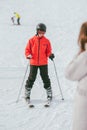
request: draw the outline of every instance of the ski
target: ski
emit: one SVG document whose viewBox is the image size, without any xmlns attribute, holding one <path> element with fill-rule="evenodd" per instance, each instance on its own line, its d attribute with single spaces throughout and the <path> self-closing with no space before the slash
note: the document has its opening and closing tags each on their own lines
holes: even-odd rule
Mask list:
<svg viewBox="0 0 87 130">
<path fill-rule="evenodd" d="M 53 99 L 47 99 L 45 103 L 43 104 L 45 108 L 46 106 L 46 108 L 51 106 L 52 100 Z M 35 105 L 29 100 L 31 99 L 26 99 L 26 102 L 29 108 L 35 108 Z"/>
<path fill-rule="evenodd" d="M 44 107 L 50 107 L 52 101 L 51 100 L 47 100 L 45 104 L 44 103 Z"/>
<path fill-rule="evenodd" d="M 28 97 L 27 99 L 25 98 L 26 103 L 28 104 L 29 108 L 34 108 L 35 107 L 34 104 L 33 105 Z"/>
<path fill-rule="evenodd" d="M 31 103 L 31 101 L 26 102 L 28 103 L 29 108 L 34 108 L 35 107 L 34 104 Z"/>
<path fill-rule="evenodd" d="M 28 106 L 29 104 L 29 108 L 34 108 L 35 106 L 33 104 L 29 103 Z"/>
</svg>

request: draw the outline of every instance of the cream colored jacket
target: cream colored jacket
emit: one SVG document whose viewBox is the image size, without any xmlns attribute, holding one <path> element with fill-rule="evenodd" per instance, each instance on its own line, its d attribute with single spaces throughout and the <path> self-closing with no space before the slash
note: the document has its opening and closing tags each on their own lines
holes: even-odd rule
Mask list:
<svg viewBox="0 0 87 130">
<path fill-rule="evenodd" d="M 74 104 L 73 120 L 73 124 L 72 128 L 73 126 L 72 130 L 87 130 L 87 51 L 85 51 L 78 56 L 67 66 L 65 74 L 66 78 L 73 81 L 78 81 L 77 91 L 76 92 Z"/>
<path fill-rule="evenodd" d="M 74 59 L 73 60 L 67 67 L 65 75 L 67 79 L 74 81 L 78 81 L 82 79 L 83 79 L 84 75 L 85 77 L 87 73 L 87 51 L 85 51 L 79 55 Z"/>
</svg>

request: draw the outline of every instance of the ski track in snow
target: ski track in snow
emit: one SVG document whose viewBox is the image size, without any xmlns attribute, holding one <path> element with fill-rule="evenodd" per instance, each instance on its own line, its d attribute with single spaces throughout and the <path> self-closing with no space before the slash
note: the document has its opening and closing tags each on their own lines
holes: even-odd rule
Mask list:
<svg viewBox="0 0 87 130">
<path fill-rule="evenodd" d="M 14 1 L 10 0 L 4 0 L 0 2 L 0 10 L 1 8 L 0 19 L 0 130 L 70 130 L 72 127 L 72 116 L 74 97 L 75 92 L 76 88 L 76 83 L 68 81 L 65 77 L 64 72 L 65 74 L 65 69 L 67 65 L 76 53 L 78 49 L 77 42 L 78 35 L 80 27 L 83 22 L 87 21 L 87 0 L 72 0 L 74 1 L 67 0 L 66 2 L 63 0 L 54 0 L 56 1 L 50 0 L 38 0 L 37 2 L 34 0 L 29 1 L 23 0 Z M 58 86 L 54 68 L 52 61 L 49 60 L 49 75 L 51 80 L 53 92 L 53 102 L 49 108 L 44 108 L 44 104 L 46 100 L 46 93 L 43 87 L 43 84 L 41 79 L 39 73 L 38 73 L 31 95 L 31 100 L 35 107 L 36 108 L 29 108 L 27 104 L 25 103 L 24 98 L 24 85 L 28 76 L 28 71 L 23 85 L 21 93 L 20 98 L 18 103 L 16 103 L 17 98 L 25 72 L 28 62 L 25 58 L 24 54 L 24 50 L 27 42 L 29 38 L 35 34 L 36 25 L 40 22 L 44 22 L 47 26 L 47 31 L 46 35 L 50 40 L 52 44 L 54 55 L 55 53 L 55 59 L 54 59 L 58 75 L 59 80 L 64 98 L 66 100 L 62 101 L 61 98 L 60 91 Z M 10 19 L 14 11 L 17 11 L 21 16 L 21 26 L 13 26 Z"/>
</svg>

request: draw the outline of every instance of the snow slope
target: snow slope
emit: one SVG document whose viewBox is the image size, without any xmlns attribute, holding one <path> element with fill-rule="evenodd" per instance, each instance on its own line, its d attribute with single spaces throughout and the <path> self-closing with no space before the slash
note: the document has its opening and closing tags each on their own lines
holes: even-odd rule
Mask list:
<svg viewBox="0 0 87 130">
<path fill-rule="evenodd" d="M 0 2 L 0 59 L 0 130 L 70 130 L 72 126 L 72 119 L 73 101 L 77 83 L 71 82 L 65 79 L 64 72 L 67 65 L 76 53 L 78 49 L 77 42 L 78 35 L 81 24 L 87 20 L 87 1 L 85 0 L 46 0 L 42 1 L 42 0 L 4 0 Z M 63 94 L 65 100 L 62 102 L 59 89 L 56 78 L 54 67 L 52 61 L 49 60 L 49 75 L 51 80 L 53 92 L 53 97 L 54 95 L 52 106 L 49 108 L 44 108 L 43 105 L 46 100 L 46 93 L 43 87 L 43 84 L 41 79 L 39 73 L 38 73 L 36 81 L 32 90 L 31 98 L 33 103 L 35 104 L 35 109 L 29 109 L 25 102 L 23 97 L 24 95 L 24 85 L 21 93 L 19 102 L 17 104 L 16 102 L 18 95 L 28 62 L 25 58 L 24 54 L 24 50 L 27 42 L 29 38 L 35 34 L 36 25 L 41 22 L 47 24 L 47 31 L 46 35 L 50 40 L 52 44 L 54 55 L 55 53 L 55 63 L 60 83 Z M 16 10 L 21 16 L 21 26 L 12 25 L 11 21 L 11 17 Z M 28 75 L 28 71 L 25 80 L 26 81 Z"/>
</svg>

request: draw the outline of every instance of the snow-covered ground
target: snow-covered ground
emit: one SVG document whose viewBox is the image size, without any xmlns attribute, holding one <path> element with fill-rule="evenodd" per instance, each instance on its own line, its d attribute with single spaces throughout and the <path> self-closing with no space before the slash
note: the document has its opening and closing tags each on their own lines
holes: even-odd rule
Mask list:
<svg viewBox="0 0 87 130">
<path fill-rule="evenodd" d="M 87 0 L 48 0 L 4 0 L 0 2 L 0 130 L 70 130 L 72 127 L 72 121 L 73 101 L 77 83 L 68 81 L 65 77 L 64 73 L 67 65 L 76 53 L 78 49 L 77 42 L 78 35 L 80 28 L 81 24 L 87 20 Z M 46 100 L 46 93 L 43 87 L 43 84 L 41 79 L 39 73 L 38 73 L 31 95 L 32 102 L 36 105 L 34 109 L 29 109 L 23 98 L 24 94 L 24 85 L 21 93 L 19 102 L 17 104 L 16 102 L 18 95 L 28 62 L 25 58 L 24 54 L 24 50 L 27 42 L 29 38 L 35 34 L 36 25 L 41 22 L 45 23 L 47 26 L 47 31 L 46 36 L 50 39 L 53 49 L 55 56 L 55 60 L 54 60 L 56 67 L 61 87 L 65 101 L 62 101 L 55 73 L 53 62 L 49 60 L 49 75 L 51 80 L 53 92 L 53 102 L 50 108 L 44 108 L 43 105 Z M 12 15 L 13 17 L 13 12 L 17 11 L 21 16 L 21 26 L 12 25 L 11 20 Z M 28 71 L 25 80 L 26 81 L 28 75 Z"/>
</svg>

